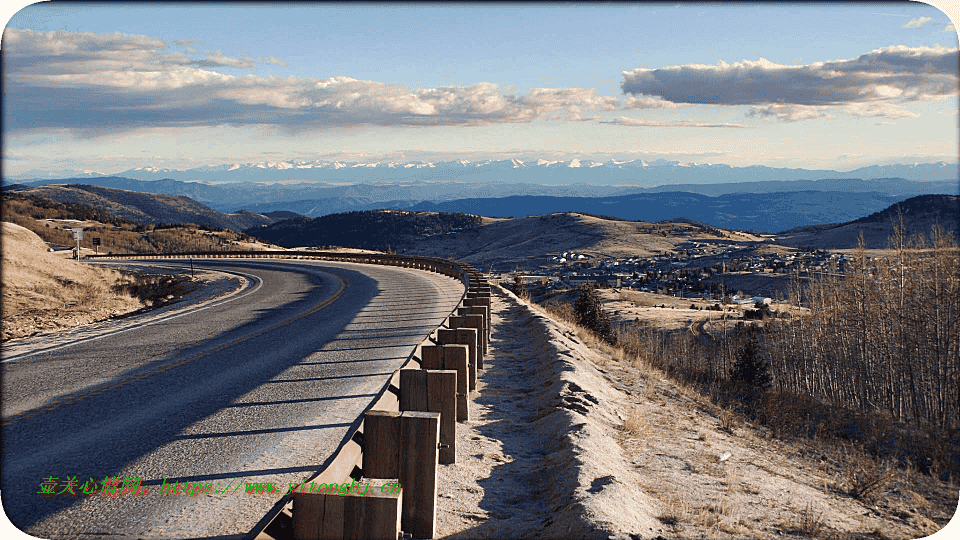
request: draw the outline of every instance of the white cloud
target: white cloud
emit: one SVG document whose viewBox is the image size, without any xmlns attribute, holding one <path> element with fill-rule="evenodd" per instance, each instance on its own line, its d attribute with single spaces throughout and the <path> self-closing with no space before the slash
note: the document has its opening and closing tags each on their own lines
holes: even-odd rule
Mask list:
<svg viewBox="0 0 960 540">
<path fill-rule="evenodd" d="M 664 100 L 660 98 L 644 96 L 638 96 L 640 97 L 633 96 L 627 97 L 624 101 L 623 109 L 647 109 L 670 108 L 677 108 L 684 105 Z"/>
<path fill-rule="evenodd" d="M 602 121 L 599 123 L 635 127 L 689 127 L 712 128 L 744 128 L 751 129 L 756 127 L 740 124 L 726 123 L 712 124 L 688 120 L 669 122 L 650 121 L 626 117 L 620 117 L 610 121 Z"/>
<path fill-rule="evenodd" d="M 844 110 L 849 114 L 857 116 L 881 117 L 894 118 L 912 118 L 919 117 L 919 114 L 907 110 L 895 104 L 883 102 L 878 103 L 857 103 L 845 106 Z"/>
<path fill-rule="evenodd" d="M 930 17 L 922 17 L 910 20 L 907 24 L 904 25 L 904 28 L 922 28 L 924 24 L 932 20 Z"/>
<path fill-rule="evenodd" d="M 284 61 L 280 59 L 270 56 L 267 62 L 267 64 L 271 64 L 283 66 L 287 66 L 288 64 Z"/>
<path fill-rule="evenodd" d="M 788 121 L 816 117 L 814 111 L 797 107 L 842 106 L 852 104 L 917 101 L 957 95 L 958 77 L 958 49 L 941 47 L 908 47 L 900 45 L 874 50 L 857 58 L 799 65 L 782 65 L 762 58 L 756 61 L 746 60 L 731 64 L 722 61 L 715 65 L 684 65 L 654 69 L 640 68 L 623 72 L 622 91 L 642 99 L 659 98 L 667 102 L 679 104 L 750 105 L 756 106 L 747 114 L 776 117 Z"/>
<path fill-rule="evenodd" d="M 771 117 L 783 121 L 791 122 L 814 119 L 829 118 L 833 117 L 825 111 L 826 107 L 816 106 L 794 105 L 766 104 L 752 107 L 747 113 L 747 117 Z"/>
<path fill-rule="evenodd" d="M 97 131 L 148 127 L 257 124 L 296 130 L 352 125 L 410 126 L 521 123 L 541 119 L 591 120 L 586 111 L 614 111 L 621 102 L 616 96 L 595 96 L 592 89 L 572 88 L 537 89 L 520 96 L 503 93 L 495 83 L 480 83 L 470 87 L 409 88 L 403 85 L 341 77 L 328 78 L 239 76 L 218 72 L 219 67 L 254 69 L 259 59 L 228 57 L 220 51 L 208 51 L 205 59 L 194 59 L 181 52 L 164 53 L 166 42 L 144 36 L 81 34 L 62 31 L 43 33 L 27 30 L 6 29 L 4 43 L 7 111 L 8 130 L 79 128 Z M 267 63 L 285 65 L 281 60 L 271 57 Z"/>
<path fill-rule="evenodd" d="M 957 31 L 955 25 L 951 22 L 945 27 L 943 31 L 946 32 L 955 32 Z"/>
</svg>

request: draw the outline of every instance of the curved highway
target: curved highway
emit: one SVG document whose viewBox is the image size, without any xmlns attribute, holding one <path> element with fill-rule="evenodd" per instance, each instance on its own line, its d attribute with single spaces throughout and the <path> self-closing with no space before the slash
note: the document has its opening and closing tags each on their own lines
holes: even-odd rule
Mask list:
<svg viewBox="0 0 960 540">
<path fill-rule="evenodd" d="M 7 517 L 22 530 L 43 538 L 151 538 L 242 537 L 273 505 L 280 495 L 246 493 L 248 483 L 275 482 L 285 494 L 288 484 L 311 476 L 337 447 L 350 426 L 416 346 L 452 311 L 464 291 L 461 282 L 438 274 L 396 267 L 308 261 L 222 260 L 194 264 L 246 276 L 245 288 L 227 299 L 181 315 L 36 353 L 5 357 L 2 364 L 2 449 L 0 494 Z M 43 496 L 45 489 L 63 494 Z"/>
</svg>

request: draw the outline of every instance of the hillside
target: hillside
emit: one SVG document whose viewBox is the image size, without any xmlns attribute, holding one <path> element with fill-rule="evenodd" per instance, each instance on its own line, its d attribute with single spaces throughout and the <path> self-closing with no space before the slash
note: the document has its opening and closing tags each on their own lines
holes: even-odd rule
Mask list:
<svg viewBox="0 0 960 540">
<path fill-rule="evenodd" d="M 195 225 L 175 226 L 143 224 L 127 220 L 103 209 L 80 203 L 63 203 L 29 194 L 4 191 L 2 195 L 2 211 L 4 220 L 16 224 L 32 231 L 51 247 L 65 249 L 75 246 L 71 229 L 81 228 L 85 231 L 80 244 L 82 253 L 151 253 L 185 251 L 234 249 L 241 250 L 272 248 L 255 243 L 251 237 L 234 231 L 199 227 Z M 95 248 L 93 239 L 100 239 L 100 245 Z"/>
<path fill-rule="evenodd" d="M 404 254 L 458 258 L 485 271 L 493 267 L 497 272 L 511 271 L 516 267 L 533 270 L 554 264 L 553 257 L 569 251 L 583 256 L 591 265 L 604 258 L 650 257 L 660 254 L 681 254 L 697 243 L 725 245 L 727 250 L 751 248 L 762 242 L 765 249 L 786 253 L 776 245 L 820 249 L 843 249 L 855 247 L 859 230 L 866 230 L 868 247 L 884 248 L 892 231 L 889 219 L 897 206 L 887 205 L 879 212 L 839 225 L 810 225 L 789 230 L 779 235 L 756 235 L 732 228 L 718 228 L 684 214 L 692 207 L 681 203 L 698 200 L 706 196 L 686 194 L 669 194 L 676 206 L 662 208 L 658 213 L 673 216 L 658 222 L 629 221 L 575 212 L 553 213 L 514 218 L 464 217 L 462 222 L 452 222 L 442 227 L 430 223 L 442 216 L 459 215 L 427 212 L 383 211 L 343 213 L 313 219 L 301 218 L 247 231 L 253 236 L 288 247 L 334 245 L 383 250 L 389 247 Z M 908 232 L 928 233 L 933 222 L 937 222 L 956 232 L 957 197 L 926 195 L 900 202 Z M 721 262 L 718 258 L 709 264 Z"/>
<path fill-rule="evenodd" d="M 672 191 L 657 193 L 642 193 L 605 197 L 516 196 L 499 198 L 464 199 L 437 203 L 423 202 L 410 209 L 417 210 L 463 212 L 486 216 L 515 217 L 563 212 L 575 212 L 613 216 L 620 219 L 650 221 L 671 220 L 681 216 L 725 228 L 774 232 L 805 225 L 848 221 L 884 208 L 904 198 L 875 192 L 863 193 L 828 191 L 777 192 L 773 193 L 730 193 L 714 197 L 689 192 Z"/>
<path fill-rule="evenodd" d="M 41 332 L 79 325 L 140 309 L 143 304 L 130 296 L 115 294 L 112 290 L 126 279 L 119 272 L 90 266 L 49 252 L 46 243 L 34 233 L 18 225 L 2 222 L 2 338 L 22 337 Z"/>
<path fill-rule="evenodd" d="M 232 214 L 222 214 L 185 196 L 145 193 L 95 186 L 74 184 L 76 185 L 47 185 L 18 190 L 13 194 L 31 195 L 65 203 L 78 203 L 93 207 L 112 215 L 140 224 L 170 224 L 191 223 L 203 226 L 238 231 L 257 226 L 273 223 L 278 220 L 266 216 L 243 211 Z"/>
<path fill-rule="evenodd" d="M 285 247 L 338 245 L 364 249 L 385 250 L 398 247 L 406 248 L 432 236 L 450 234 L 478 227 L 482 221 L 480 217 L 461 214 L 381 210 L 379 211 L 353 212 L 329 215 L 314 219 L 300 218 L 285 220 L 273 225 L 247 230 L 249 234 L 267 242 L 274 243 Z"/>
<path fill-rule="evenodd" d="M 550 264 L 550 257 L 566 251 L 575 251 L 591 259 L 612 256 L 646 256 L 674 250 L 678 244 L 698 239 L 707 241 L 727 238 L 736 241 L 756 241 L 760 239 L 748 234 L 727 232 L 682 220 L 672 223 L 631 222 L 573 213 L 560 213 L 511 219 L 485 218 L 459 214 L 395 211 L 373 211 L 338 214 L 314 219 L 300 218 L 246 231 L 252 236 L 287 247 L 334 245 L 383 250 L 389 247 L 403 254 L 457 258 L 486 271 L 491 265 L 499 269 L 511 270 L 516 266 L 532 268 Z"/>
<path fill-rule="evenodd" d="M 777 236 L 777 243 L 790 246 L 805 247 L 809 246 L 818 249 L 847 249 L 857 247 L 860 231 L 864 234 L 865 246 L 870 249 L 881 249 L 887 247 L 889 238 L 893 233 L 893 223 L 899 223 L 898 207 L 902 213 L 907 235 L 920 234 L 929 237 L 932 226 L 936 223 L 953 234 L 955 239 L 960 235 L 960 208 L 958 204 L 960 197 L 948 195 L 920 195 L 892 205 L 882 210 L 849 222 L 832 225 L 803 228 L 783 232 Z"/>
</svg>

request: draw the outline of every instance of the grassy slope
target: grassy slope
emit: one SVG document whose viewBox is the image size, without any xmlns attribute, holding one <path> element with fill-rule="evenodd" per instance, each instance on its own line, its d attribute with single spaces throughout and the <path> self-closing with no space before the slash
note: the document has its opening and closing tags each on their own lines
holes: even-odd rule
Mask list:
<svg viewBox="0 0 960 540">
<path fill-rule="evenodd" d="M 49 253 L 46 244 L 35 233 L 15 224 L 2 222 L 2 308 L 3 316 L 2 331 L 4 339 L 26 336 L 63 327 L 70 327 L 142 308 L 142 304 L 134 298 L 113 293 L 113 287 L 126 280 L 121 273 L 111 270 L 96 268 L 65 258 L 64 254 Z"/>
</svg>

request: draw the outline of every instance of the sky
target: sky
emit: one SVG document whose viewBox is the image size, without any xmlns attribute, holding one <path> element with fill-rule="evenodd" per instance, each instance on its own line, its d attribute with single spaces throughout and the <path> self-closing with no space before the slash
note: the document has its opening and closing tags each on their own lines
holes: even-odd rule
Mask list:
<svg viewBox="0 0 960 540">
<path fill-rule="evenodd" d="M 199 166 L 286 160 L 427 161 L 542 158 L 591 160 L 662 159 L 690 162 L 845 170 L 873 164 L 956 161 L 960 139 L 958 123 L 958 35 L 954 24 L 960 12 L 957 0 L 936 0 L 948 13 L 925 3 L 647 3 L 527 4 L 143 3 L 39 3 L 12 13 L 3 33 L 3 175 L 71 169 L 110 173 L 147 166 L 187 169 Z"/>
</svg>

